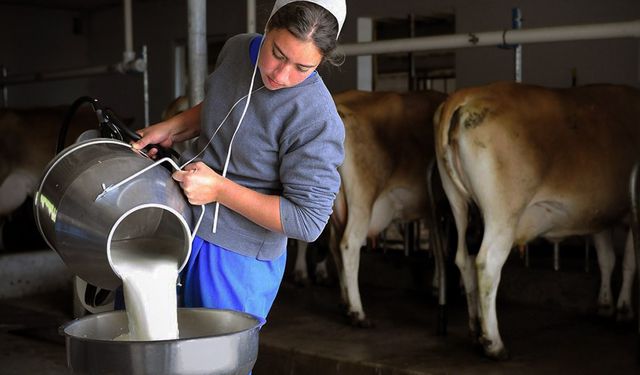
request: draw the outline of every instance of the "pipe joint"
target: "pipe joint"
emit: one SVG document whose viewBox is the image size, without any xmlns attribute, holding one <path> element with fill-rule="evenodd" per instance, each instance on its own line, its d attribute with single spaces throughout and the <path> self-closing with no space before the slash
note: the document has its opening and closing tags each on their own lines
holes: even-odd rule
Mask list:
<svg viewBox="0 0 640 375">
<path fill-rule="evenodd" d="M 133 59 L 128 61 L 126 60 L 116 65 L 116 70 L 121 73 L 143 73 L 147 70 L 147 65 L 145 60 L 141 58 L 136 58 L 138 59 Z"/>
</svg>

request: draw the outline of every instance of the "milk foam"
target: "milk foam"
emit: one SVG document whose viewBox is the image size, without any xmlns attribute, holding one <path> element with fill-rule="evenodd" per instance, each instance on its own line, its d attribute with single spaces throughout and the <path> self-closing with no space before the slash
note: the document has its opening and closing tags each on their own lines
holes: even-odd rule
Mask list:
<svg viewBox="0 0 640 375">
<path fill-rule="evenodd" d="M 179 335 L 177 319 L 177 302 L 176 283 L 178 276 L 178 262 L 175 249 L 182 245 L 178 241 L 151 239 L 131 239 L 111 242 L 111 256 L 114 269 L 123 281 L 124 296 L 129 325 L 129 333 L 118 336 L 115 340 L 144 341 L 177 339 Z"/>
</svg>

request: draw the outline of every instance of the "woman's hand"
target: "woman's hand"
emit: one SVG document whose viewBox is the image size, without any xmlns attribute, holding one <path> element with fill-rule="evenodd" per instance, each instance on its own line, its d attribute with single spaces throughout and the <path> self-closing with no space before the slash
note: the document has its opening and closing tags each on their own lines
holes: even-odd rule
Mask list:
<svg viewBox="0 0 640 375">
<path fill-rule="evenodd" d="M 195 205 L 202 205 L 217 201 L 219 198 L 219 194 L 226 179 L 202 162 L 188 164 L 183 170 L 174 172 L 171 177 L 175 180 L 179 182 L 182 189 L 190 204 Z"/>
<path fill-rule="evenodd" d="M 172 128 L 167 122 L 162 122 L 136 131 L 142 138 L 132 144 L 133 149 L 138 151 L 143 149 L 150 144 L 156 144 L 164 147 L 169 148 L 173 145 Z M 156 148 L 152 148 L 147 154 L 152 158 L 156 157 L 158 151 Z"/>
<path fill-rule="evenodd" d="M 138 141 L 132 144 L 134 150 L 141 150 L 150 144 L 154 144 L 169 148 L 176 142 L 181 142 L 199 135 L 200 116 L 202 107 L 201 103 L 175 116 L 151 126 L 141 129 L 136 132 L 143 137 Z M 156 158 L 158 150 L 154 148 L 148 151 L 149 157 Z"/>
<path fill-rule="evenodd" d="M 201 161 L 187 165 L 182 171 L 175 171 L 172 176 L 174 180 L 178 181 L 191 205 L 200 205 L 217 202 L 249 219 L 259 225 L 276 232 L 283 233 L 280 212 L 280 197 L 276 195 L 266 195 L 247 188 L 221 176 Z"/>
</svg>

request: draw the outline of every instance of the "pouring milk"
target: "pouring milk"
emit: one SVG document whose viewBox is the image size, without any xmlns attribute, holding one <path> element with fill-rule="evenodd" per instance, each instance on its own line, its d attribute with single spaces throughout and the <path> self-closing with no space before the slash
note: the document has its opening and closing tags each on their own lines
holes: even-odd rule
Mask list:
<svg viewBox="0 0 640 375">
<path fill-rule="evenodd" d="M 129 323 L 129 333 L 118 336 L 114 340 L 143 341 L 177 339 L 179 335 L 177 319 L 177 302 L 176 283 L 178 276 L 178 261 L 175 254 L 175 248 L 181 246 L 178 241 L 167 239 L 137 238 L 133 239 L 113 241 L 111 245 L 111 254 L 114 271 L 122 278 L 126 310 Z"/>
</svg>

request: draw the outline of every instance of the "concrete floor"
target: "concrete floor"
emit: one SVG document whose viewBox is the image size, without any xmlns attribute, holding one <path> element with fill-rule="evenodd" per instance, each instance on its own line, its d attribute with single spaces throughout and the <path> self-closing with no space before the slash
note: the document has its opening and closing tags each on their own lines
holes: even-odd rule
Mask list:
<svg viewBox="0 0 640 375">
<path fill-rule="evenodd" d="M 513 260 L 504 271 L 498 310 L 502 336 L 512 355 L 509 361 L 497 362 L 483 358 L 467 337 L 465 302 L 460 298 L 450 297 L 448 334 L 445 338 L 436 335 L 436 305 L 425 289 L 395 285 L 377 285 L 373 280 L 381 283 L 380 270 L 386 270 L 386 275 L 400 279 L 410 273 L 403 262 L 364 255 L 361 270 L 362 293 L 365 310 L 376 327 L 369 329 L 348 327 L 339 307 L 339 294 L 336 287 L 311 286 L 304 288 L 295 286 L 287 280 L 283 284 L 268 322 L 261 331 L 259 357 L 253 373 L 257 375 L 283 374 L 328 375 L 334 374 L 363 375 L 474 374 L 640 374 L 640 366 L 637 360 L 636 324 L 619 325 L 596 317 L 590 312 L 592 303 L 560 305 L 555 301 L 572 299 L 562 298 L 566 285 L 559 281 L 577 275 L 584 297 L 574 292 L 573 299 L 591 298 L 598 274 L 567 271 L 556 274 L 524 269 Z M 58 327 L 71 318 L 71 291 L 63 290 L 42 295 L 0 300 L 0 374 L 67 374 L 64 341 L 57 333 Z M 525 286 L 524 275 L 553 281 Z M 530 303 L 522 295 L 536 295 L 539 303 Z M 405 282 L 415 285 L 417 278 L 411 277 Z M 508 296 L 519 295 L 520 299 Z"/>
</svg>

